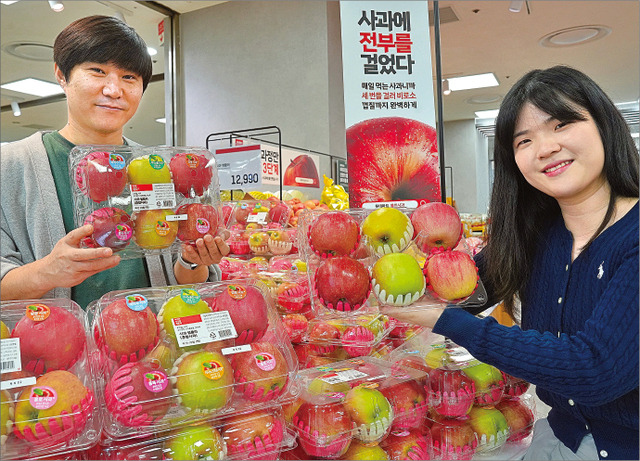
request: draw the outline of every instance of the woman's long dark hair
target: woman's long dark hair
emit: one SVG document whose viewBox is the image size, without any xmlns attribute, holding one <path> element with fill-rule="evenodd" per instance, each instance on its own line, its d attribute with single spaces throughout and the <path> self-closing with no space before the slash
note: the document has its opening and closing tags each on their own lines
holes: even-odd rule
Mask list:
<svg viewBox="0 0 640 461">
<path fill-rule="evenodd" d="M 611 100 L 593 80 L 578 70 L 564 66 L 558 66 L 543 70 L 533 70 L 521 78 L 508 93 L 502 102 L 497 119 L 494 152 L 495 176 L 489 211 L 489 236 L 486 249 L 487 271 L 486 278 L 498 297 L 503 300 L 508 313 L 514 318 L 514 301 L 523 291 L 529 278 L 533 260 L 542 233 L 561 212 L 556 200 L 532 187 L 521 174 L 515 162 L 513 146 L 513 136 L 518 116 L 525 104 L 529 103 L 560 121 L 566 122 L 585 119 L 581 112 L 587 110 L 598 128 L 604 147 L 604 173 L 611 189 L 611 196 L 607 212 L 602 222 L 585 247 L 589 246 L 611 219 L 615 210 L 615 202 L 618 197 L 638 197 L 639 167 L 638 152 L 624 118 Z"/>
</svg>

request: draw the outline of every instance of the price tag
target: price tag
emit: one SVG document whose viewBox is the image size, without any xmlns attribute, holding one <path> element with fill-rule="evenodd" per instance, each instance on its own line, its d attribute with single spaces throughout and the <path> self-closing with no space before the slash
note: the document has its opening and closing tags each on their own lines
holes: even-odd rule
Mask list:
<svg viewBox="0 0 640 461">
<path fill-rule="evenodd" d="M 247 223 L 252 222 L 254 222 L 260 224 L 266 224 L 267 220 L 267 216 L 268 212 L 257 212 L 259 213 L 249 215 L 247 218 Z"/>
<path fill-rule="evenodd" d="M 1 381 L 0 384 L 0 390 L 7 390 L 15 388 L 23 387 L 28 386 L 32 386 L 36 384 L 36 377 L 27 377 L 25 378 L 20 378 L 11 380 Z"/>
<path fill-rule="evenodd" d="M 8 373 L 22 370 L 21 366 L 20 343 L 20 338 L 10 338 L 6 339 L 2 339 L 0 345 L 0 373 Z"/>
<path fill-rule="evenodd" d="M 242 189 L 246 186 L 261 185 L 262 165 L 261 150 L 259 145 L 250 145 L 219 149 L 215 151 L 216 160 L 218 168 L 219 184 L 220 189 Z"/>
<path fill-rule="evenodd" d="M 364 373 L 357 370 L 350 369 L 348 370 L 339 371 L 319 378 L 329 384 L 336 384 L 342 382 L 346 382 L 358 379 L 366 378 L 368 375 Z"/>
<path fill-rule="evenodd" d="M 247 352 L 251 351 L 251 344 L 247 344 L 243 345 L 231 347 L 221 349 L 221 353 L 226 356 L 243 352 Z"/>
<path fill-rule="evenodd" d="M 134 212 L 138 211 L 159 209 L 176 208 L 176 202 L 175 192 L 173 183 L 159 183 L 157 184 L 143 184 L 131 185 L 132 206 Z"/>
<path fill-rule="evenodd" d="M 172 319 L 179 347 L 187 347 L 217 341 L 234 338 L 238 336 L 228 311 L 221 311 L 176 318 Z"/>
</svg>

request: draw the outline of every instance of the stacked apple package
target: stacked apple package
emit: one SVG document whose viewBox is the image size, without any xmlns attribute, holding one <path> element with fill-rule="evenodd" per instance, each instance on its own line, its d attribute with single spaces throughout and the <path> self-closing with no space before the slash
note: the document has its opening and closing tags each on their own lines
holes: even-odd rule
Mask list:
<svg viewBox="0 0 640 461">
<path fill-rule="evenodd" d="M 458 305 L 483 304 L 486 300 L 486 294 L 474 261 L 463 237 L 462 225 L 456 210 L 443 202 L 423 204 L 416 209 L 383 207 L 374 210 L 364 209 L 352 209 L 341 211 L 310 210 L 302 214 L 298 226 L 298 239 L 300 254 L 307 261 L 313 308 L 318 317 L 332 317 L 363 312 L 374 312 L 382 305 L 401 307 L 408 310 Z"/>
<path fill-rule="evenodd" d="M 83 310 L 70 299 L 49 299 L 2 302 L 0 310 L 1 352 L 1 432 L 0 437 L 3 459 L 22 459 L 48 455 L 57 456 L 86 449 L 97 442 L 102 426 L 102 422 L 96 401 L 95 376 L 91 358 L 92 352 L 87 317 Z"/>
<path fill-rule="evenodd" d="M 104 431 L 113 440 L 132 438 L 204 420 L 213 420 L 251 409 L 267 408 L 282 401 L 298 365 L 291 345 L 263 284 L 257 280 L 239 279 L 233 281 L 111 292 L 89 305 L 88 312 L 96 346 L 101 352 L 100 359 L 102 381 L 98 387 L 106 409 L 104 413 Z"/>
<path fill-rule="evenodd" d="M 330 366 L 307 369 L 299 372 L 296 384 L 301 389 L 296 399 L 287 405 L 285 412 L 288 424 L 296 430 L 298 443 L 304 453 L 312 459 L 323 458 L 335 459 L 344 456 L 352 447 L 377 445 L 383 450 L 393 451 L 398 448 L 398 437 L 402 437 L 413 452 L 416 459 L 431 459 L 431 445 L 428 433 L 422 429 L 427 411 L 427 402 L 424 384 L 426 374 L 421 371 L 400 366 L 392 367 L 390 363 L 370 357 L 361 357 L 335 363 Z"/>
<path fill-rule="evenodd" d="M 425 331 L 389 354 L 384 358 L 395 366 L 411 367 L 427 372 L 429 379 L 426 387 L 429 409 L 425 423 L 430 428 L 434 456 L 438 459 L 470 460 L 475 454 L 500 453 L 501 458 L 508 455 L 507 459 L 516 459 L 524 453 L 531 442 L 532 432 L 536 414 L 534 397 L 529 391 L 529 383 L 509 375 L 472 357 L 465 349 L 438 335 Z"/>
<path fill-rule="evenodd" d="M 198 239 L 208 235 L 222 235 L 224 229 L 216 163 L 213 154 L 206 149 L 194 147 L 181 147 L 103 146 L 82 145 L 74 147 L 69 156 L 69 170 L 74 206 L 74 224 L 78 227 L 88 224 L 93 225 L 93 234 L 81 240 L 84 248 L 110 247 L 124 259 L 138 258 L 149 254 L 178 253 L 183 243 L 193 244 Z"/>
</svg>

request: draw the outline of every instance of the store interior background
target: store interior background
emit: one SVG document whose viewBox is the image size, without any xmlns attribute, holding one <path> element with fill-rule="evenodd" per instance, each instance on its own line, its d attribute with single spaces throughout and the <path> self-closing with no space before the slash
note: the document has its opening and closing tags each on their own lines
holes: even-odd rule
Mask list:
<svg viewBox="0 0 640 461">
<path fill-rule="evenodd" d="M 116 15 L 124 18 L 155 49 L 153 77 L 136 115 L 125 128 L 125 135 L 144 145 L 164 144 L 204 146 L 209 134 L 274 125 L 281 129 L 283 144 L 336 157 L 346 158 L 340 31 L 339 1 L 164 1 L 156 2 L 114 1 L 63 1 L 64 11 L 54 12 L 46 1 L 23 0 L 1 6 L 1 56 L 0 77 L 2 84 L 29 77 L 53 82 L 52 46 L 56 35 L 73 20 L 93 14 Z M 486 213 L 492 178 L 492 119 L 477 118 L 475 112 L 496 109 L 513 83 L 528 70 L 560 64 L 573 65 L 593 77 L 622 109 L 638 144 L 638 104 L 640 96 L 640 14 L 638 1 L 461 1 L 438 1 L 441 20 L 440 31 L 442 78 L 494 72 L 500 84 L 496 87 L 452 92 L 443 98 L 444 142 L 447 196 L 453 196 L 460 213 Z M 38 130 L 61 129 L 67 117 L 63 94 L 43 98 L 1 89 L 1 142 L 18 140 Z M 563 46 L 542 46 L 544 36 L 569 28 L 580 29 L 556 36 L 556 42 L 593 35 L 589 41 Z M 175 29 L 165 20 L 165 44 L 159 44 L 158 24 L 173 13 Z M 321 174 L 332 174 L 329 156 L 321 155 Z M 22 114 L 15 117 L 10 103 L 18 102 Z M 522 4 L 519 12 L 509 11 L 512 2 Z M 434 26 L 430 32 L 434 48 Z M 435 2 L 428 2 L 432 12 Z"/>
</svg>

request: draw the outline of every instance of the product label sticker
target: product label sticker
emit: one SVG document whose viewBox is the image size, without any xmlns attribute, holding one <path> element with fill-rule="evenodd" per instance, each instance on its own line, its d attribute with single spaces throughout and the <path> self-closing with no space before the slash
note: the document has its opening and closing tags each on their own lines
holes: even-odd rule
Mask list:
<svg viewBox="0 0 640 461">
<path fill-rule="evenodd" d="M 137 312 L 144 310 L 148 306 L 148 302 L 147 298 L 143 295 L 139 294 L 134 294 L 130 295 L 126 295 L 125 302 L 130 309 L 134 311 L 139 311 Z"/>
<path fill-rule="evenodd" d="M 133 230 L 132 229 L 129 225 L 125 224 L 117 224 L 115 228 L 115 232 L 116 238 L 123 242 L 128 241 L 130 240 L 133 234 Z"/>
<path fill-rule="evenodd" d="M 338 371 L 326 375 L 320 378 L 323 381 L 329 384 L 334 384 L 351 381 L 356 379 L 360 379 L 368 377 L 368 375 L 364 373 L 357 370 L 349 369 L 348 370 Z"/>
<path fill-rule="evenodd" d="M 243 345 L 224 348 L 221 349 L 221 353 L 226 356 L 243 352 L 248 352 L 252 350 L 251 345 L 252 344 L 245 344 Z"/>
<path fill-rule="evenodd" d="M 247 223 L 254 222 L 260 224 L 266 224 L 267 220 L 267 212 L 256 212 L 258 213 L 253 214 L 255 213 L 250 214 L 247 218 Z"/>
<path fill-rule="evenodd" d="M 217 380 L 221 378 L 224 374 L 224 367 L 219 361 L 213 360 L 209 362 L 204 362 L 202 365 L 202 372 L 205 376 L 207 378 L 211 380 Z"/>
<path fill-rule="evenodd" d="M 254 356 L 255 362 L 259 369 L 266 371 L 270 371 L 274 369 L 276 365 L 276 361 L 274 356 L 268 353 L 264 352 L 260 352 Z"/>
<path fill-rule="evenodd" d="M 369 389 L 375 389 L 379 387 L 379 384 L 375 382 L 371 382 L 369 383 L 365 383 L 361 385 L 361 387 Z"/>
<path fill-rule="evenodd" d="M 199 162 L 199 158 L 197 155 L 191 154 L 185 154 L 185 160 L 189 168 L 194 169 L 198 167 Z"/>
<path fill-rule="evenodd" d="M 188 219 L 188 214 L 172 214 L 174 215 L 169 215 L 165 217 L 166 221 L 170 222 L 179 221 L 183 221 Z"/>
<path fill-rule="evenodd" d="M 39 322 L 43 321 L 47 319 L 50 313 L 49 307 L 44 304 L 37 303 L 39 304 L 31 304 L 27 306 L 26 311 L 26 316 L 30 319 L 35 322 Z"/>
<path fill-rule="evenodd" d="M 126 163 L 124 157 L 121 155 L 113 153 L 109 153 L 109 163 L 111 167 L 115 170 L 123 170 L 125 167 Z"/>
<path fill-rule="evenodd" d="M 464 348 L 460 346 L 450 348 L 446 350 L 448 359 L 459 364 L 462 363 L 466 363 L 474 360 L 474 357 Z"/>
<path fill-rule="evenodd" d="M 230 285 L 227 287 L 227 291 L 229 295 L 232 299 L 239 300 L 243 299 L 246 295 L 246 290 L 243 286 L 239 285 Z"/>
<path fill-rule="evenodd" d="M 172 319 L 172 321 L 179 347 L 186 347 L 234 338 L 238 336 L 228 311 L 220 311 L 200 314 L 191 316 L 176 318 Z"/>
<path fill-rule="evenodd" d="M 21 365 L 20 342 L 20 338 L 8 338 L 6 339 L 2 339 L 0 343 L 0 373 L 8 373 L 22 370 Z"/>
<path fill-rule="evenodd" d="M 176 208 L 176 200 L 175 187 L 173 183 L 157 183 L 155 184 L 131 184 L 131 188 L 132 208 L 134 212 L 147 210 Z"/>
<path fill-rule="evenodd" d="M 11 380 L 5 380 L 0 382 L 0 390 L 7 390 L 29 386 L 32 386 L 36 384 L 36 377 L 31 377 L 19 378 Z"/>
<path fill-rule="evenodd" d="M 52 407 L 56 403 L 57 399 L 57 395 L 56 391 L 52 388 L 48 386 L 36 386 L 31 389 L 29 400 L 33 408 L 40 410 L 45 410 Z"/>
<path fill-rule="evenodd" d="M 151 167 L 157 170 L 158 170 L 162 169 L 165 165 L 164 159 L 160 156 L 158 155 L 152 154 L 148 156 L 148 161 Z"/>
<path fill-rule="evenodd" d="M 167 376 L 164 372 L 160 370 L 156 370 L 145 374 L 143 382 L 146 389 L 152 392 L 156 393 L 161 392 L 166 388 L 168 384 L 168 380 Z"/>
<path fill-rule="evenodd" d="M 182 300 L 186 303 L 190 305 L 194 305 L 198 303 L 201 299 L 201 297 L 198 291 L 194 289 L 182 289 L 181 292 L 180 296 Z"/>
<path fill-rule="evenodd" d="M 209 221 L 203 218 L 197 218 L 196 221 L 196 230 L 201 234 L 206 234 L 210 229 L 210 225 Z"/>
</svg>

